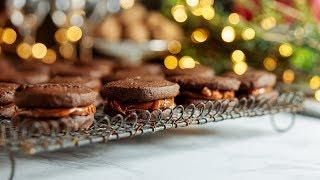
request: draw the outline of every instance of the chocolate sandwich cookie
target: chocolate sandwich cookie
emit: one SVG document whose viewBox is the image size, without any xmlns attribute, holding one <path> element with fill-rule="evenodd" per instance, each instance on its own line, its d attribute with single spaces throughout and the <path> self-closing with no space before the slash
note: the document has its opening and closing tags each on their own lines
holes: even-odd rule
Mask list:
<svg viewBox="0 0 320 180">
<path fill-rule="evenodd" d="M 16 92 L 15 101 L 18 108 L 14 118 L 15 125 L 21 128 L 29 128 L 36 123 L 41 124 L 44 132 L 48 132 L 53 129 L 60 131 L 63 130 L 68 130 L 75 131 L 88 129 L 93 124 L 94 118 L 94 114 L 96 110 L 95 106 L 93 104 L 95 101 L 97 93 L 91 90 L 90 88 L 83 86 L 71 84 L 39 84 L 35 85 L 24 85 L 19 87 Z"/>
<path fill-rule="evenodd" d="M 15 92 L 19 85 L 12 83 L 0 83 L 0 116 L 3 117 L 9 118 L 13 117 L 14 114 L 16 110 L 16 107 L 14 103 L 14 96 Z"/>
<path fill-rule="evenodd" d="M 94 59 L 93 60 L 85 62 L 78 61 L 75 65 L 77 67 L 91 67 L 89 68 L 94 69 L 100 72 L 101 75 L 99 76 L 105 76 L 111 74 L 115 65 L 114 62 L 110 61 L 111 60 Z"/>
<path fill-rule="evenodd" d="M 94 104 L 97 106 L 101 104 L 102 103 L 102 99 L 99 93 L 102 86 L 100 80 L 94 78 L 88 77 L 70 76 L 64 77 L 60 76 L 56 76 L 49 81 L 49 83 L 58 84 L 69 84 L 82 85 L 87 87 L 91 89 L 96 92 L 97 92 L 97 95 L 96 100 Z"/>
<path fill-rule="evenodd" d="M 49 69 L 50 71 L 49 65 L 39 62 L 21 62 L 23 63 L 19 63 L 16 65 L 16 69 L 19 71 L 35 72 L 35 71 L 39 72 L 43 72 L 44 73 L 49 74 Z"/>
<path fill-rule="evenodd" d="M 173 108 L 175 105 L 174 101 L 174 97 L 178 95 L 179 91 L 179 85 L 165 80 L 152 80 L 140 79 L 136 78 L 134 79 L 127 79 L 116 81 L 111 82 L 107 84 L 104 88 L 102 92 L 105 97 L 107 97 L 107 100 L 105 104 L 105 112 L 113 114 L 118 113 L 126 114 L 131 111 L 140 109 L 145 110 L 150 110 L 150 111 L 158 109 Z"/>
<path fill-rule="evenodd" d="M 16 72 L 7 73 L 0 76 L 0 82 L 5 82 L 21 84 L 33 84 L 44 83 L 48 81 L 49 80 L 49 76 L 47 73 L 38 71 L 24 71 L 18 72 L 20 71 L 14 71 Z"/>
<path fill-rule="evenodd" d="M 222 77 L 215 76 L 213 77 L 207 77 L 195 76 L 197 77 L 189 76 L 175 76 L 168 79 L 171 81 L 179 84 L 181 89 L 178 97 L 176 98 L 178 103 L 182 104 L 187 105 L 191 103 L 197 104 L 197 103 L 210 100 L 233 99 L 235 98 L 235 91 L 239 90 L 240 85 L 240 81 L 234 78 Z"/>
<path fill-rule="evenodd" d="M 250 95 L 255 96 L 259 98 L 263 98 L 274 99 L 278 97 L 278 93 L 274 88 L 274 87 L 276 83 L 276 75 L 273 74 L 265 71 L 255 70 L 250 70 L 240 76 L 232 72 L 225 74 L 225 76 L 230 77 L 236 78 L 241 81 L 241 85 L 239 91 L 237 92 L 237 96 L 241 97 Z"/>
<path fill-rule="evenodd" d="M 214 75 L 215 74 L 213 69 L 202 65 L 198 65 L 194 68 L 188 68 L 184 69 L 178 68 L 180 67 L 170 70 L 172 69 L 164 69 L 164 71 L 163 71 L 167 78 L 168 77 L 184 75 L 198 76 L 209 77 L 213 77 Z"/>
</svg>

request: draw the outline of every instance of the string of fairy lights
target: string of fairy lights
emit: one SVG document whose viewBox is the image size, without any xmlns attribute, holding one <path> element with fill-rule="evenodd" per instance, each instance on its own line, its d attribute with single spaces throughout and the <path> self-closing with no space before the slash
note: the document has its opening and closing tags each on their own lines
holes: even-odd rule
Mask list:
<svg viewBox="0 0 320 180">
<path fill-rule="evenodd" d="M 277 19 L 271 16 L 263 18 L 260 22 L 260 27 L 249 27 L 244 24 L 240 15 L 233 12 L 227 16 L 227 20 L 222 29 L 220 34 L 221 38 L 225 43 L 227 45 L 233 42 L 238 38 L 240 38 L 245 41 L 254 40 L 258 31 L 267 31 L 273 29 L 277 24 Z M 208 21 L 214 21 L 216 16 L 214 6 L 214 0 L 180 0 L 172 7 L 171 12 L 173 19 L 179 23 L 183 23 L 187 21 L 189 15 L 199 16 Z M 181 43 L 177 41 L 169 42 L 168 49 L 171 54 L 164 59 L 164 64 L 168 69 L 183 68 L 193 68 L 198 61 L 193 58 L 195 57 L 186 56 L 178 57 L 178 55 L 182 49 Z M 232 68 L 235 73 L 241 75 L 247 71 L 248 67 L 246 55 L 241 49 L 235 49 L 230 55 L 230 59 L 232 63 Z M 207 41 L 210 35 L 210 31 L 204 28 L 195 28 L 190 35 L 191 40 L 195 45 Z M 289 42 L 282 42 L 278 47 L 278 54 L 283 58 L 288 58 L 294 54 L 294 50 Z M 315 91 L 314 97 L 320 102 L 320 77 L 316 75 L 309 80 L 309 85 L 311 89 Z M 263 65 L 267 71 L 274 71 L 278 65 L 278 60 L 273 56 L 268 56 L 263 59 Z M 295 81 L 295 72 L 291 69 L 288 68 L 283 71 L 282 76 L 283 83 L 290 84 Z M 303 28 L 297 28 L 294 33 L 294 36 L 298 37 L 305 32 Z M 240 29 L 240 32 L 237 30 Z"/>
</svg>

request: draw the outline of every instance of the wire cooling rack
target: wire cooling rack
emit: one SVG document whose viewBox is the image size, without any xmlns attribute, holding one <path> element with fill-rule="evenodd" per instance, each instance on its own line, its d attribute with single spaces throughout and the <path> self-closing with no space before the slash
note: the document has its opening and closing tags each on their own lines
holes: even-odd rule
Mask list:
<svg viewBox="0 0 320 180">
<path fill-rule="evenodd" d="M 125 116 L 119 114 L 115 116 L 111 117 L 103 113 L 102 107 L 98 108 L 95 118 L 94 124 L 89 130 L 78 132 L 74 132 L 64 129 L 63 131 L 56 126 L 52 125 L 49 134 L 40 123 L 34 123 L 29 129 L 19 129 L 15 128 L 10 119 L 2 119 L 0 126 L 0 146 L 4 147 L 11 152 L 17 152 L 25 154 L 34 154 L 42 152 L 58 150 L 60 149 L 74 147 L 113 140 L 162 131 L 167 129 L 185 127 L 191 125 L 197 125 L 242 117 L 263 116 L 261 115 L 275 114 L 279 112 L 289 112 L 294 114 L 302 109 L 303 96 L 299 93 L 290 93 L 281 93 L 277 99 L 265 99 L 252 97 L 233 100 L 209 101 L 197 104 L 191 104 L 186 107 L 179 105 L 172 109 L 158 110 L 153 111 L 137 110 L 132 112 Z M 274 120 L 272 124 L 277 131 L 285 131 L 292 127 L 294 120 L 292 115 L 292 123 L 287 127 L 283 129 L 278 128 Z"/>
<path fill-rule="evenodd" d="M 295 120 L 295 113 L 302 110 L 302 106 L 304 99 L 303 95 L 299 93 L 288 92 L 280 94 L 277 99 L 268 99 L 252 97 L 231 100 L 209 101 L 197 104 L 192 104 L 185 106 L 179 105 L 172 109 L 158 110 L 153 111 L 137 110 L 132 112 L 125 116 L 119 114 L 115 116 L 111 117 L 103 113 L 103 107 L 98 108 L 95 118 L 94 124 L 89 130 L 77 132 L 73 132 L 67 129 L 59 129 L 59 126 L 50 123 L 51 128 L 49 132 L 39 123 L 34 123 L 29 129 L 17 129 L 10 119 L 0 119 L 0 149 L 7 151 L 10 162 L 11 168 L 9 179 L 13 179 L 15 170 L 15 165 L 14 154 L 19 153 L 33 155 L 38 153 L 59 150 L 65 148 L 77 147 L 90 144 L 107 142 L 111 140 L 116 140 L 161 131 L 168 129 L 186 127 L 192 125 L 198 125 L 243 117 L 251 117 L 256 116 L 271 115 L 271 124 L 276 131 L 280 132 L 284 132 L 293 127 Z M 278 125 L 274 115 L 280 112 L 287 112 L 292 114 L 289 125 L 281 129 Z"/>
</svg>

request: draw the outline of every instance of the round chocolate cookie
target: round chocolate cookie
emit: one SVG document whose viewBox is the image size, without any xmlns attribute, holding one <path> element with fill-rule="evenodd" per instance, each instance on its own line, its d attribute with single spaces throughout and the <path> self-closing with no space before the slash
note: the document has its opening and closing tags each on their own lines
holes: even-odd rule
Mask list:
<svg viewBox="0 0 320 180">
<path fill-rule="evenodd" d="M 104 88 L 102 92 L 103 96 L 110 100 L 116 100 L 122 102 L 143 102 L 169 98 L 174 97 L 179 93 L 179 85 L 165 80 L 151 80 L 135 78 L 133 79 L 125 79 L 108 83 Z"/>
<path fill-rule="evenodd" d="M 215 74 L 213 69 L 205 66 L 199 65 L 198 65 L 194 68 L 185 68 L 187 69 L 176 68 L 171 70 L 169 69 L 164 69 L 164 73 L 167 77 L 183 75 L 199 76 L 206 77 L 213 77 L 214 75 Z"/>
<path fill-rule="evenodd" d="M 24 85 L 18 88 L 16 92 L 15 101 L 18 107 L 21 108 L 67 108 L 88 106 L 94 103 L 97 96 L 97 92 L 92 91 L 90 88 L 83 86 L 71 84 L 39 84 L 35 85 Z"/>
<path fill-rule="evenodd" d="M 4 105 L 14 102 L 14 96 L 15 92 L 19 85 L 12 83 L 6 83 L 0 82 L 0 105 Z"/>
<path fill-rule="evenodd" d="M 85 86 L 93 90 L 99 91 L 101 87 L 101 82 L 97 79 L 89 77 L 71 76 L 67 76 L 65 77 L 61 76 L 57 76 L 53 78 L 47 83 L 58 84 L 76 84 Z"/>
<path fill-rule="evenodd" d="M 53 77 L 56 76 L 88 76 L 94 78 L 101 78 L 103 74 L 97 67 L 81 65 L 77 65 L 61 64 L 62 65 L 57 65 L 52 68 L 51 69 L 51 74 Z"/>
<path fill-rule="evenodd" d="M 188 76 L 175 76 L 168 78 L 168 79 L 173 82 L 177 83 L 180 85 L 181 89 L 189 89 L 200 90 L 206 87 L 211 89 L 218 90 L 229 90 L 234 91 L 238 90 L 240 85 L 240 81 L 234 78 L 222 77 L 214 76 L 214 77 Z"/>
</svg>

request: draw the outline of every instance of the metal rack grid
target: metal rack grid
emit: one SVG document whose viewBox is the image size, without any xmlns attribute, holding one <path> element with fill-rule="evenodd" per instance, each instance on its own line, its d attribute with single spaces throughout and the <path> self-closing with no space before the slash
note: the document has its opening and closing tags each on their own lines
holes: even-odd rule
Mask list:
<svg viewBox="0 0 320 180">
<path fill-rule="evenodd" d="M 125 116 L 119 114 L 115 116 L 111 117 L 103 113 L 102 108 L 99 108 L 95 116 L 95 121 L 93 126 L 87 131 L 75 132 L 64 130 L 63 132 L 59 129 L 52 125 L 49 133 L 43 130 L 42 124 L 35 123 L 30 129 L 16 129 L 10 120 L 2 119 L 0 126 L 0 147 L 3 146 L 8 150 L 15 153 L 17 152 L 30 155 L 48 151 L 53 151 L 65 148 L 75 147 L 125 138 L 161 131 L 168 129 L 185 127 L 191 125 L 197 125 L 244 117 L 249 117 L 275 114 L 279 112 L 289 112 L 294 114 L 302 109 L 303 96 L 299 93 L 283 93 L 276 99 L 264 99 L 252 97 L 233 100 L 209 101 L 202 103 L 196 105 L 192 104 L 186 107 L 179 105 L 173 109 L 157 110 L 151 112 L 143 110 L 138 111 L 134 111 Z M 287 130 L 293 126 L 294 116 L 292 116 L 292 120 L 288 127 L 284 129 L 278 129 L 274 120 L 272 124 L 276 130 L 281 132 Z"/>
</svg>

